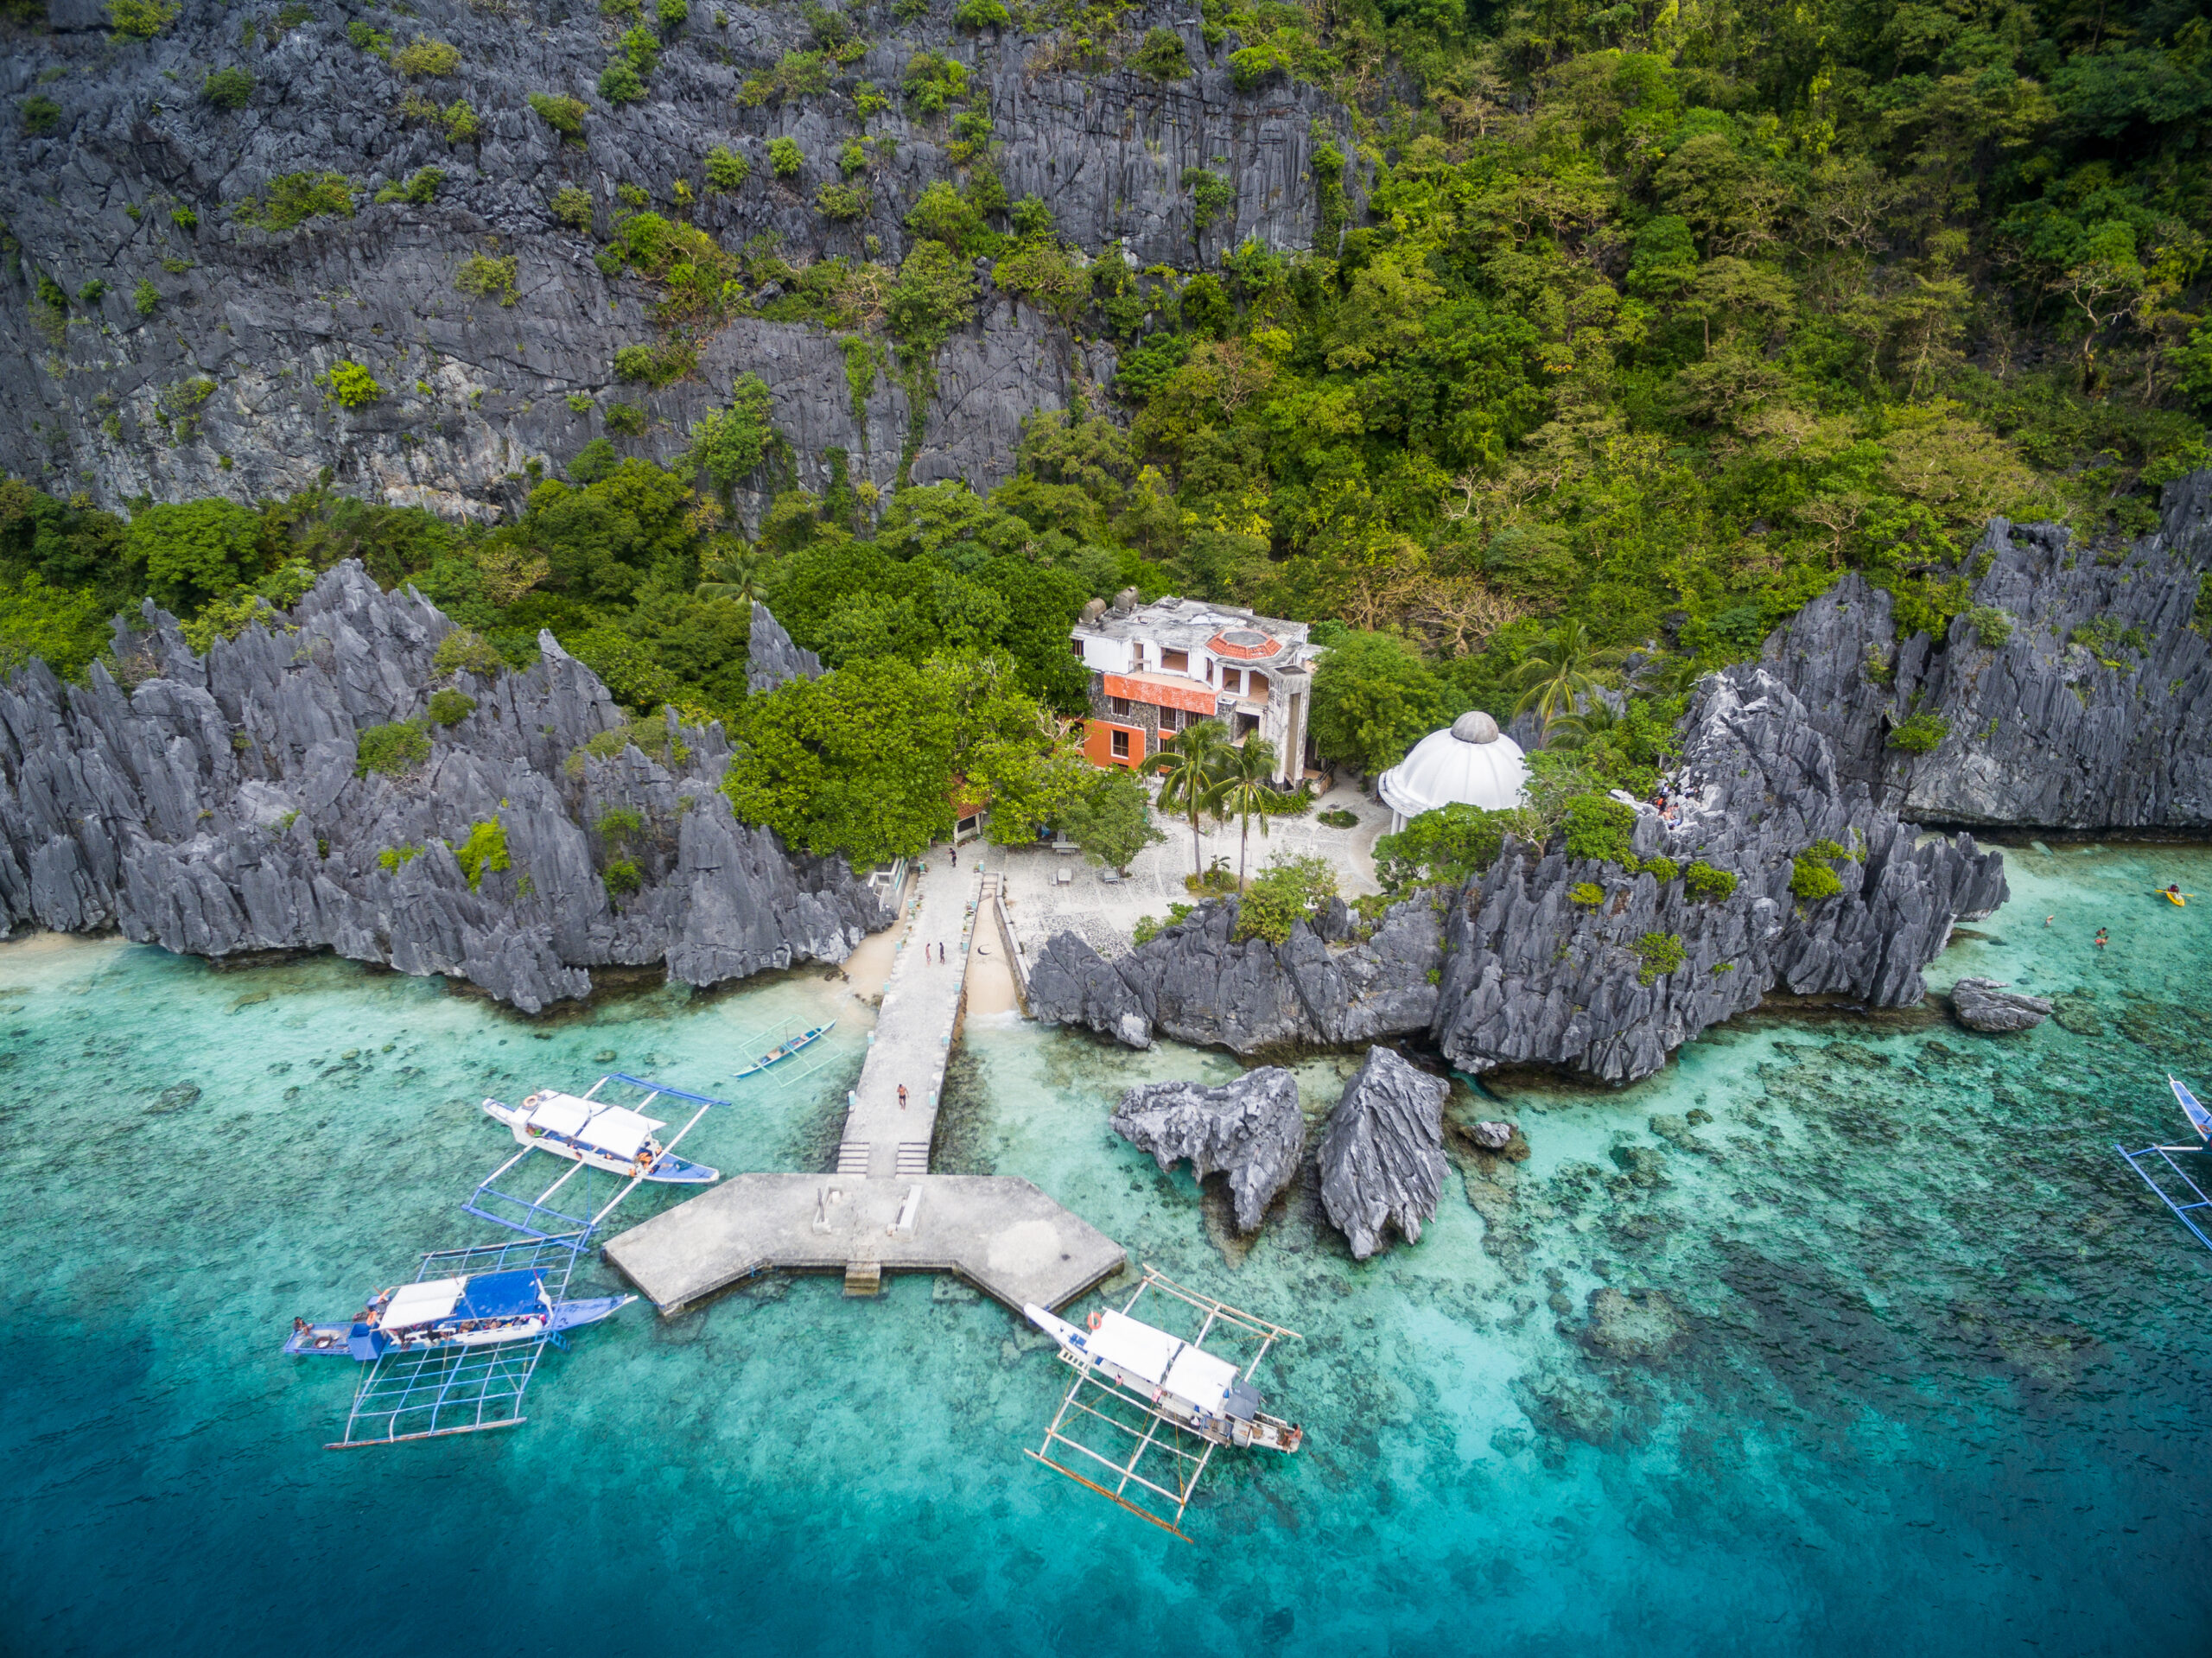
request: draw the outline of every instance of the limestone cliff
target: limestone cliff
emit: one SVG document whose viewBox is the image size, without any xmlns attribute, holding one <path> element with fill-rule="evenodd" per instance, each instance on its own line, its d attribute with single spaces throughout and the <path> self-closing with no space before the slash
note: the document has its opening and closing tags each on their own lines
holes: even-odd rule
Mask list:
<svg viewBox="0 0 2212 1658">
<path fill-rule="evenodd" d="M 1955 922 L 1988 913 L 2005 899 L 2001 854 L 1923 835 L 1837 774 L 1828 745 L 1787 688 L 1762 669 L 1736 668 L 1707 682 L 1692 711 L 1675 784 L 1678 820 L 1639 813 L 1632 842 L 1640 869 L 1510 844 L 1493 865 L 1455 891 L 1436 891 L 1394 907 L 1370 939 L 1337 950 L 1301 921 L 1284 944 L 1233 940 L 1236 901 L 1211 905 L 1125 956 L 1109 962 L 1071 934 L 1052 938 L 1031 969 L 1031 1006 L 1039 1017 L 1141 1043 L 1153 1032 L 1248 1053 L 1290 1045 L 1344 1046 L 1390 1036 L 1424 1036 L 1468 1072 L 1520 1063 L 1565 1066 L 1612 1082 L 1648 1076 L 1699 1031 L 1757 1005 L 1770 990 L 1843 996 L 1876 1007 L 1910 1005 L 1925 993 L 1920 970 L 1944 947 Z M 1813 861 L 1836 878 L 1830 895 L 1802 899 L 1791 891 L 1803 857 L 1825 842 L 1842 854 Z M 1735 879 L 1725 897 L 1692 892 L 1685 872 L 1697 860 Z"/>
<path fill-rule="evenodd" d="M 642 405 L 652 423 L 624 447 L 665 461 L 741 372 L 762 376 L 799 482 L 823 488 L 829 449 L 847 451 L 852 477 L 889 489 L 905 458 L 917 483 L 960 477 L 983 489 L 1007 474 L 1023 417 L 1113 373 L 1114 356 L 983 283 L 976 316 L 939 352 L 918 428 L 905 386 L 845 352 L 846 333 L 749 314 L 712 334 L 696 373 L 657 391 L 614 378 L 616 350 L 653 339 L 657 289 L 594 263 L 623 199 L 699 225 L 730 251 L 769 245 L 795 269 L 830 257 L 897 264 L 911 242 L 904 220 L 927 183 L 957 178 L 953 114 L 988 117 L 996 168 L 1010 197 L 1043 197 L 1065 238 L 1089 256 L 1120 242 L 1135 264 L 1208 268 L 1248 236 L 1282 251 L 1310 245 L 1318 206 L 1309 165 L 1319 130 L 1348 146 L 1344 113 L 1309 86 L 1234 90 L 1227 65 L 1237 36 L 1208 53 L 1193 9 L 1153 3 L 1126 18 L 1109 57 L 1124 56 L 1156 24 L 1183 35 L 1195 73 L 1165 84 L 1129 68 L 1055 64 L 1056 39 L 957 29 L 943 3 L 910 22 L 865 3 L 844 12 L 865 50 L 831 70 L 828 90 L 741 105 L 745 80 L 818 43 L 801 8 L 698 4 L 660 42 L 642 101 L 610 106 L 593 89 L 628 20 L 571 0 L 439 0 L 350 19 L 388 37 L 382 56 L 352 43 L 344 10 L 246 14 L 194 3 L 152 41 L 112 41 L 100 0 L 48 0 L 50 31 L 14 35 L 0 67 L 8 107 L 41 90 L 61 111 L 50 134 L 0 123 L 0 215 L 12 245 L 0 292 L 0 467 L 67 494 L 81 474 L 103 504 L 222 495 L 246 501 L 307 487 L 327 467 L 345 492 L 480 515 L 518 503 L 529 461 L 561 465 L 606 427 L 609 401 Z M 297 172 L 344 174 L 355 210 L 274 232 L 238 222 L 237 205 Z M 898 96 L 910 59 L 926 48 L 963 63 L 969 91 L 958 109 L 921 114 Z M 478 253 L 515 259 L 512 302 L 456 289 L 460 266 Z M 342 409 L 315 382 L 341 360 L 366 365 L 388 395 Z M 394 60 L 416 35 L 457 49 L 450 73 L 406 77 Z M 216 66 L 245 67 L 255 79 L 243 108 L 219 109 L 198 94 Z M 529 106 L 531 93 L 582 98 L 582 133 L 566 140 Z M 1200 232 L 1190 168 L 1224 179 L 1236 198 Z M 596 216 L 586 231 L 556 221 L 549 202 L 564 185 L 587 192 Z M 742 187 L 710 190 L 704 157 L 721 146 L 749 165 Z M 444 178 L 428 201 L 373 200 L 433 166 Z M 860 217 L 835 221 L 817 207 L 824 185 L 861 193 Z M 435 113 L 464 103 L 478 130 L 455 143 Z M 798 144 L 798 172 L 779 177 L 767 151 L 776 139 Z M 71 296 L 65 314 L 36 302 L 41 276 Z M 773 463 L 740 497 L 750 514 L 773 483 Z M 855 329 L 883 328 L 880 294 Z M 141 282 L 158 295 L 150 315 L 133 302 Z M 773 311 L 765 287 L 744 308 Z"/>
<path fill-rule="evenodd" d="M 105 931 L 195 955 L 322 949 L 410 973 L 462 977 L 527 1011 L 589 993 L 593 967 L 663 965 L 670 978 L 702 986 L 808 960 L 837 962 L 890 914 L 842 861 L 793 858 L 771 832 L 737 823 L 716 784 L 728 755 L 720 730 L 632 729 L 660 758 L 606 739 L 625 722 L 600 682 L 544 635 L 540 662 L 524 672 L 439 672 L 435 657 L 452 625 L 412 592 L 385 594 L 351 561 L 327 573 L 292 613 L 196 656 L 168 616 L 146 607 L 143 632 L 117 625 L 117 651 L 129 688 L 96 664 L 88 688 L 60 685 L 41 663 L 0 691 L 0 912 L 8 925 Z M 361 733 L 399 721 L 415 721 L 428 744 L 423 759 L 392 774 L 359 768 Z M 457 689 L 474 702 L 450 727 L 424 717 L 432 692 Z"/>
<path fill-rule="evenodd" d="M 1832 744 L 1840 773 L 1869 786 L 1885 806 L 1927 822 L 2090 830 L 2212 828 L 2212 647 L 2192 625 L 2212 551 L 2212 470 L 2167 486 L 2159 530 L 2127 547 L 2083 546 L 2061 525 L 1992 523 L 1969 563 L 1975 613 L 1958 616 L 1940 641 L 1923 632 L 1898 644 L 1890 595 L 1850 575 L 1768 639 L 1764 655 Z M 1925 753 L 1891 741 L 1899 727 L 1916 715 L 1941 724 L 1941 739 Z"/>
</svg>

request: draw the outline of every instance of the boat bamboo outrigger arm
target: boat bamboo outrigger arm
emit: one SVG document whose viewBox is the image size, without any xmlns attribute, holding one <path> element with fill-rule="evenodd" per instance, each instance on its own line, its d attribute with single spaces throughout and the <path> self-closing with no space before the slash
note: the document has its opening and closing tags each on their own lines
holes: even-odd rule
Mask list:
<svg viewBox="0 0 2212 1658">
<path fill-rule="evenodd" d="M 586 1170 L 585 1163 L 575 1161 L 532 1200 L 498 1190 L 497 1183 L 540 1147 L 525 1145 L 482 1180 L 462 1206 L 463 1211 L 538 1239 L 572 1238 L 571 1248 L 579 1251 L 588 1246 L 604 1220 L 647 1178 L 644 1171 L 628 1177 L 604 1204 L 588 1215 L 571 1215 L 551 1206 L 550 1199 L 571 1179 Z M 663 1096 L 696 1103 L 699 1109 L 661 1148 L 663 1156 L 669 1155 L 711 1108 L 728 1102 L 618 1071 L 603 1077 L 579 1098 L 592 1101 L 609 1082 L 617 1082 L 645 1090 L 646 1098 L 632 1109 L 639 1115 Z M 494 1204 L 510 1205 L 512 1212 L 501 1213 Z"/>
<path fill-rule="evenodd" d="M 1076 1366 L 1077 1374 L 1037 1449 L 1024 1447 L 1025 1454 L 1112 1501 L 1128 1511 L 1187 1542 L 1180 1523 L 1218 1444 L 1161 1412 L 1156 1401 L 1072 1359 L 1064 1346 L 1060 1356 Z M 1302 1338 L 1299 1333 L 1182 1286 L 1147 1264 L 1140 1282 L 1120 1312 L 1128 1318 L 1148 1288 L 1185 1302 L 1204 1315 L 1198 1331 L 1183 1344 L 1197 1349 L 1220 1325 L 1230 1326 L 1257 1344 L 1239 1377 L 1248 1384 L 1276 1341 Z M 1095 1425 L 1109 1431 L 1112 1456 L 1075 1436 Z M 1056 1458 L 1057 1455 L 1087 1463 L 1096 1479 Z M 1155 1450 L 1168 1458 L 1163 1470 L 1156 1456 L 1150 1470 L 1140 1472 L 1140 1464 Z"/>
<path fill-rule="evenodd" d="M 2174 1159 L 2176 1155 L 2203 1155 L 2212 1149 L 2212 1111 L 2197 1101 L 2187 1086 L 2170 1074 L 2168 1081 L 2186 1118 L 2199 1137 L 2198 1145 L 2152 1145 L 2133 1151 L 2117 1143 L 2114 1149 L 2201 1244 L 2212 1250 L 2212 1196 Z"/>
</svg>

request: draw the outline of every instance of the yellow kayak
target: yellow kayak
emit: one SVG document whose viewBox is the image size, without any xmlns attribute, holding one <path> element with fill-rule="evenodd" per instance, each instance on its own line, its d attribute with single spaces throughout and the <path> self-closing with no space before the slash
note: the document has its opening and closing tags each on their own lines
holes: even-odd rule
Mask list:
<svg viewBox="0 0 2212 1658">
<path fill-rule="evenodd" d="M 2196 895 L 2179 893 L 2166 889 L 2153 889 L 2155 895 L 2161 897 L 2178 907 L 2184 907 L 2188 899 Z"/>
</svg>

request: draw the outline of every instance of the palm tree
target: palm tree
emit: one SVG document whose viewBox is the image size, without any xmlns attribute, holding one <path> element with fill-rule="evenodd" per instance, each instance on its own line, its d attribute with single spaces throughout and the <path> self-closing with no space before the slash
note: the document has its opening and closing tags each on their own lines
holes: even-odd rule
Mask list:
<svg viewBox="0 0 2212 1658">
<path fill-rule="evenodd" d="M 1236 817 L 1242 820 L 1238 876 L 1240 892 L 1244 883 L 1249 831 L 1254 816 L 1258 815 L 1263 839 L 1269 834 L 1265 807 L 1274 791 L 1270 788 L 1277 757 L 1271 743 L 1253 735 L 1227 755 L 1219 779 L 1214 810 L 1224 823 Z"/>
<path fill-rule="evenodd" d="M 1534 709 L 1547 733 L 1556 720 L 1573 713 L 1580 703 L 1596 700 L 1597 687 L 1612 677 L 1610 669 L 1622 658 L 1618 650 L 1595 648 L 1580 620 L 1568 619 L 1533 649 L 1516 673 L 1515 682 L 1524 688 L 1515 709 L 1516 715 Z"/>
<path fill-rule="evenodd" d="M 770 556 L 741 545 L 720 554 L 702 574 L 702 578 L 695 589 L 696 597 L 710 600 L 727 599 L 743 604 L 766 598 L 774 562 Z"/>
<path fill-rule="evenodd" d="M 1220 785 L 1219 775 L 1229 746 L 1219 723 L 1206 720 L 1171 738 L 1143 761 L 1141 770 L 1163 778 L 1160 804 L 1186 815 L 1193 837 L 1194 873 L 1203 876 L 1204 869 L 1199 839 L 1199 816 L 1215 804 Z"/>
</svg>

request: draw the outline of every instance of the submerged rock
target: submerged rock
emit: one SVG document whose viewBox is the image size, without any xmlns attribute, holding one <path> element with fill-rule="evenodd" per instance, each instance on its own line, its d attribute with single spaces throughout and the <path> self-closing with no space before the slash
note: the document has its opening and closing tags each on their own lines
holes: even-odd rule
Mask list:
<svg viewBox="0 0 2212 1658">
<path fill-rule="evenodd" d="M 1483 1150 L 1494 1153 L 1503 1153 L 1511 1143 L 1517 1131 L 1515 1124 L 1500 1121 L 1477 1121 L 1468 1132 L 1474 1143 Z"/>
<path fill-rule="evenodd" d="M 1955 981 L 1951 991 L 1952 1006 L 1961 1023 L 1973 1029 L 1986 1032 L 2016 1032 L 2033 1028 L 2052 1014 L 2052 1001 L 2005 988 L 2000 982 L 1980 978 L 1963 978 Z"/>
<path fill-rule="evenodd" d="M 1608 1286 L 1590 1293 L 1586 1337 L 1592 1345 L 1617 1359 L 1645 1360 L 1664 1357 L 1677 1350 L 1688 1337 L 1688 1320 L 1662 1292 L 1655 1289 L 1630 1293 Z"/>
<path fill-rule="evenodd" d="M 1199 1178 L 1221 1172 L 1228 1174 L 1238 1232 L 1256 1230 L 1272 1199 L 1295 1177 L 1306 1135 L 1294 1077 L 1287 1069 L 1269 1067 L 1251 1070 L 1218 1089 L 1185 1080 L 1141 1085 L 1127 1091 L 1109 1121 L 1115 1131 L 1140 1149 L 1154 1155 L 1163 1172 L 1186 1159 Z"/>
<path fill-rule="evenodd" d="M 793 857 L 771 832 L 737 823 L 718 785 L 729 753 L 721 729 L 628 725 L 598 678 L 542 633 L 539 661 L 525 671 L 439 671 L 435 653 L 454 625 L 414 592 L 385 594 L 350 560 L 327 573 L 295 609 L 196 655 L 169 616 L 146 605 L 142 632 L 117 624 L 116 651 L 130 687 L 95 664 L 87 687 L 63 686 L 41 662 L 0 689 L 0 919 L 65 931 L 104 931 L 209 958 L 320 949 L 412 974 L 462 977 L 528 1012 L 590 992 L 592 968 L 662 965 L 670 979 L 702 986 L 810 960 L 839 961 L 891 914 L 842 860 Z M 420 756 L 386 773 L 363 762 L 364 733 L 410 721 Z M 425 717 L 432 691 L 449 686 L 474 701 L 450 727 Z M 596 827 L 618 810 L 633 824 L 613 846 Z M 630 746 L 587 745 L 626 730 Z M 635 884 L 603 878 L 620 861 Z"/>
<path fill-rule="evenodd" d="M 1327 1121 L 1319 1150 L 1322 1201 L 1329 1220 L 1345 1234 L 1356 1259 L 1366 1259 L 1385 1247 L 1384 1229 L 1393 1225 L 1408 1242 L 1419 1242 L 1422 1222 L 1433 1218 L 1446 1169 L 1442 1147 L 1443 1104 L 1450 1089 L 1447 1081 L 1421 1070 L 1392 1050 L 1374 1046 Z"/>
</svg>

